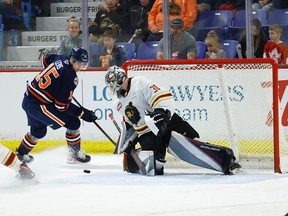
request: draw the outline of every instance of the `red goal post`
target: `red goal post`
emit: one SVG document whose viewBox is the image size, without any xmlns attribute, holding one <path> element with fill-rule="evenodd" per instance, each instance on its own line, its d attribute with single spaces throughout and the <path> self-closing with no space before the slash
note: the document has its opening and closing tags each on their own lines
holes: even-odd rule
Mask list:
<svg viewBox="0 0 288 216">
<path fill-rule="evenodd" d="M 279 107 L 278 78 L 278 66 L 275 61 L 268 59 L 206 59 L 204 60 L 133 60 L 125 62 L 123 67 L 130 76 L 135 76 L 142 75 L 153 80 L 157 84 L 170 90 L 175 100 L 176 113 L 186 120 L 199 132 L 201 140 L 210 142 L 214 144 L 227 146 L 232 148 L 241 164 L 250 168 L 264 168 L 273 167 L 275 172 L 281 173 L 288 171 L 288 149 L 286 139 L 279 120 L 280 116 Z"/>
</svg>

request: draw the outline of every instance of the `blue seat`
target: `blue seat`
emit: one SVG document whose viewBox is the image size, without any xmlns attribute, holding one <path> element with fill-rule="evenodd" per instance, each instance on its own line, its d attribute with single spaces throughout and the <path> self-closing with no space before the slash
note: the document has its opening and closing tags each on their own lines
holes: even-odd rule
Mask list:
<svg viewBox="0 0 288 216">
<path fill-rule="evenodd" d="M 92 56 L 99 55 L 100 51 L 100 47 L 98 43 L 96 42 L 90 42 L 90 55 Z"/>
<path fill-rule="evenodd" d="M 281 26 L 283 28 L 282 37 L 281 35 L 281 40 L 285 40 L 284 41 L 288 39 L 287 33 L 288 31 L 288 10 L 287 8 L 285 9 L 273 9 L 270 13 L 268 17 L 266 25 L 264 25 L 263 29 L 268 38 L 269 38 L 269 26 L 273 24 L 277 24 Z"/>
<path fill-rule="evenodd" d="M 210 10 L 212 11 L 207 11 L 202 13 L 198 16 L 197 25 L 197 31 L 196 40 L 199 41 L 204 41 L 209 31 L 212 30 L 216 31 L 216 32 L 221 39 L 226 39 L 226 32 L 228 27 L 231 26 L 232 18 L 232 12 L 227 10 Z"/>
<path fill-rule="evenodd" d="M 237 56 L 237 46 L 239 43 L 239 41 L 235 40 L 223 40 L 222 43 L 222 47 L 225 52 L 226 52 L 227 58 L 236 58 Z"/>
<path fill-rule="evenodd" d="M 227 39 L 232 40 L 240 40 L 241 35 L 245 29 L 246 23 L 246 11 L 244 10 L 238 10 L 235 15 L 234 19 L 231 24 L 232 25 L 228 28 L 227 35 Z M 253 18 L 257 18 L 260 22 L 262 27 L 266 22 L 266 11 L 261 9 L 256 9 L 258 10 L 253 10 L 252 13 L 251 17 Z"/>
<path fill-rule="evenodd" d="M 118 42 L 114 44 L 118 47 L 122 47 L 125 53 L 125 57 L 127 61 L 128 60 L 134 59 L 135 56 L 136 46 L 134 43 L 122 42 Z"/>
<path fill-rule="evenodd" d="M 288 24 L 288 9 L 273 9 L 270 13 L 268 17 L 266 25 L 270 26 L 270 25 L 274 24 L 278 24 L 282 26 L 287 26 Z"/>
<path fill-rule="evenodd" d="M 197 52 L 196 59 L 203 59 L 205 58 L 205 54 L 207 49 L 205 42 L 200 41 L 196 41 L 197 48 Z"/>
<path fill-rule="evenodd" d="M 156 57 L 158 50 L 159 45 L 159 41 L 151 41 L 147 42 L 141 42 L 137 50 L 136 55 L 136 59 L 156 59 Z"/>
</svg>

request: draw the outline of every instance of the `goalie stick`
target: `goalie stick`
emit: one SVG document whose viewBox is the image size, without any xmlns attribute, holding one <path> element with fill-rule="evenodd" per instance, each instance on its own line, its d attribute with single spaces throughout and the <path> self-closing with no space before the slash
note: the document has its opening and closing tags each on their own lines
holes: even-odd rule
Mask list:
<svg viewBox="0 0 288 216">
<path fill-rule="evenodd" d="M 108 137 L 109 141 L 111 141 L 114 146 L 115 146 L 117 145 L 113 139 L 112 141 L 112 139 L 103 129 L 96 121 L 93 122 L 94 124 L 106 137 L 107 139 Z M 79 107 L 83 107 L 82 106 L 74 96 L 72 96 L 72 98 Z"/>
<path fill-rule="evenodd" d="M 135 162 L 141 171 L 143 175 L 146 175 L 147 173 L 145 166 L 137 154 L 134 148 L 131 148 L 131 152 L 130 150 L 131 155 L 135 161 Z M 118 124 L 111 113 L 110 115 L 109 113 L 109 116 L 113 123 L 116 128 L 121 135 L 121 130 Z M 117 147 L 117 145 L 115 149 L 116 151 Z"/>
</svg>

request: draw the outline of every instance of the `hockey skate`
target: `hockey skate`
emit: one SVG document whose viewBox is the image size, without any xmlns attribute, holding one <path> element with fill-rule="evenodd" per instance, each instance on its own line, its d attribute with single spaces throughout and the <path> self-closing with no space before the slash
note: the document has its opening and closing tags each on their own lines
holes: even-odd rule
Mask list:
<svg viewBox="0 0 288 216">
<path fill-rule="evenodd" d="M 20 170 L 18 172 L 16 176 L 17 179 L 25 180 L 29 180 L 34 178 L 35 177 L 35 173 L 29 168 L 25 162 L 23 162 L 20 166 Z"/>
<path fill-rule="evenodd" d="M 14 153 L 16 154 L 18 158 L 21 162 L 30 163 L 34 160 L 34 157 L 33 156 L 28 154 L 24 155 L 23 155 L 18 152 Z"/>
<path fill-rule="evenodd" d="M 155 175 L 164 175 L 164 165 L 166 162 L 165 155 L 160 153 L 159 152 L 156 156 L 155 166 L 156 164 L 155 171 Z"/>
<path fill-rule="evenodd" d="M 68 165 L 69 164 L 86 163 L 90 161 L 91 159 L 91 157 L 89 155 L 85 154 L 85 151 L 81 150 L 77 152 L 76 153 L 71 151 L 69 151 L 67 161 Z"/>
</svg>

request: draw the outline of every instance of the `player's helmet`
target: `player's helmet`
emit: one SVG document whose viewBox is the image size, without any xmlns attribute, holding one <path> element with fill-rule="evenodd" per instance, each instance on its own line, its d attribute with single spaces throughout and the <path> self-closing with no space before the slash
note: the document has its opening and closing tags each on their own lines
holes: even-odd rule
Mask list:
<svg viewBox="0 0 288 216">
<path fill-rule="evenodd" d="M 107 72 L 105 76 L 105 81 L 106 85 L 112 92 L 114 94 L 119 91 L 121 86 L 127 77 L 125 70 L 117 66 L 112 66 L 107 69 Z"/>
<path fill-rule="evenodd" d="M 71 52 L 69 58 L 73 58 L 72 59 L 73 62 L 77 61 L 85 67 L 83 68 L 87 68 L 88 64 L 88 52 L 82 47 L 74 47 Z"/>
</svg>

